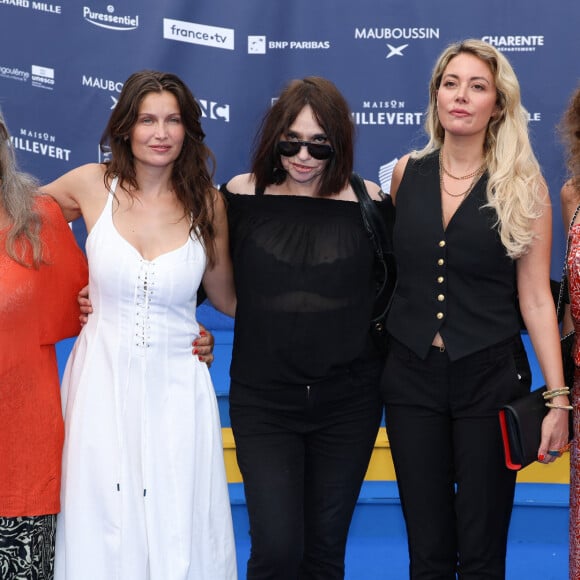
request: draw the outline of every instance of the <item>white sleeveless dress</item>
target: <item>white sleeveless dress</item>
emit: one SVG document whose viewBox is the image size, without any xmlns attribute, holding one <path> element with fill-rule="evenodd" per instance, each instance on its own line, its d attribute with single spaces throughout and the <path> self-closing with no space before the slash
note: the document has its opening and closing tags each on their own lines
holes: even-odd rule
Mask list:
<svg viewBox="0 0 580 580">
<path fill-rule="evenodd" d="M 76 342 L 65 371 L 62 388 L 66 433 L 63 458 L 62 509 L 57 525 L 55 580 L 228 580 L 237 578 L 235 548 L 217 403 L 208 368 L 192 354 L 192 341 L 200 333 L 196 317 L 196 294 L 207 262 L 202 243 L 191 238 L 181 247 L 148 262 L 117 231 L 112 221 L 113 197 L 110 193 L 104 210 L 88 237 L 86 245 L 90 271 L 90 296 L 94 310 Z"/>
</svg>

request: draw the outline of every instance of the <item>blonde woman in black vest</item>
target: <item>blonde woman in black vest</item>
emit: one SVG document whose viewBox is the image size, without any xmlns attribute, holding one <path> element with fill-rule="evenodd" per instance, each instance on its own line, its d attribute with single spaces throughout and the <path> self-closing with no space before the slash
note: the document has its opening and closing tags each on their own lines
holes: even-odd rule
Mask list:
<svg viewBox="0 0 580 580">
<path fill-rule="evenodd" d="M 564 388 L 557 321 L 549 281 L 552 216 L 548 191 L 529 142 L 526 112 L 521 103 L 519 84 L 510 63 L 495 48 L 479 40 L 468 40 L 449 46 L 438 59 L 432 76 L 426 125 L 429 141 L 424 148 L 402 157 L 394 170 L 391 194 L 398 210 L 393 239 L 400 279 L 387 325 L 393 340 L 382 383 L 388 430 L 409 540 L 410 579 L 497 579 L 504 579 L 507 537 L 515 486 L 515 473 L 505 467 L 497 410 L 506 403 L 524 394 L 529 386 L 518 381 L 514 353 L 520 336 L 515 296 L 519 295 L 520 308 L 549 390 Z M 546 463 L 555 460 L 548 452 L 562 448 L 567 440 L 569 399 L 562 395 L 552 398 L 553 407 L 544 421 L 538 460 Z"/>
</svg>

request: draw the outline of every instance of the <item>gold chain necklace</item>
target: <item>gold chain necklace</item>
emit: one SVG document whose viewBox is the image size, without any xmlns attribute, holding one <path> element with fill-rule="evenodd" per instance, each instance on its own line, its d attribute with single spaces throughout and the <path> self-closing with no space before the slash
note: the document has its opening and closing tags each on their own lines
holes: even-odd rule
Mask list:
<svg viewBox="0 0 580 580">
<path fill-rule="evenodd" d="M 455 198 L 464 197 L 470 193 L 474 187 L 480 176 L 484 172 L 485 168 L 485 163 L 474 172 L 473 172 L 468 176 L 473 178 L 468 188 L 463 192 L 456 194 L 449 192 L 446 188 L 444 182 L 444 178 L 443 174 L 446 173 L 449 175 L 444 169 L 442 162 L 442 157 L 440 152 L 439 159 L 439 166 L 440 170 L 439 174 L 440 186 L 441 190 L 448 195 Z M 454 178 L 457 179 L 466 179 L 469 177 L 463 177 L 461 178 Z M 454 177 L 451 174 L 450 177 Z"/>
<path fill-rule="evenodd" d="M 473 171 L 463 176 L 455 176 L 448 171 L 445 167 L 442 160 L 442 154 L 440 151 L 440 155 L 439 159 L 440 163 L 440 167 L 441 171 L 450 177 L 455 180 L 464 180 L 472 178 L 481 173 L 482 173 L 486 165 L 485 161 L 480 167 Z"/>
</svg>

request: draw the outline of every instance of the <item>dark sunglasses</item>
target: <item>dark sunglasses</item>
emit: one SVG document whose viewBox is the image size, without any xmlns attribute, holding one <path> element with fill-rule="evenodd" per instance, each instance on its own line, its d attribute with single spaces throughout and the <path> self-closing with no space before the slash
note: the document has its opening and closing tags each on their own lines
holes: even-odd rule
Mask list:
<svg viewBox="0 0 580 580">
<path fill-rule="evenodd" d="M 279 141 L 277 144 L 277 151 L 281 156 L 290 157 L 296 155 L 304 145 L 306 147 L 310 156 L 318 160 L 325 160 L 330 158 L 334 152 L 333 148 L 328 144 L 322 144 L 305 141 Z"/>
</svg>

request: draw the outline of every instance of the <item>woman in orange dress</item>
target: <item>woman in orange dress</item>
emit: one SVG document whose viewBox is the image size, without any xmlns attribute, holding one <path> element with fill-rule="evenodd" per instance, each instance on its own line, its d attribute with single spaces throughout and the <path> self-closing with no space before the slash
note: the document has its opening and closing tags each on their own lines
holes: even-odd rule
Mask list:
<svg viewBox="0 0 580 580">
<path fill-rule="evenodd" d="M 53 564 L 56 515 L 60 508 L 61 456 L 64 434 L 55 343 L 80 331 L 77 293 L 87 280 L 86 260 L 55 201 L 47 196 L 37 195 L 37 184 L 32 177 L 18 171 L 5 122 L 0 113 L 0 579 L 49 580 L 53 578 Z"/>
</svg>

